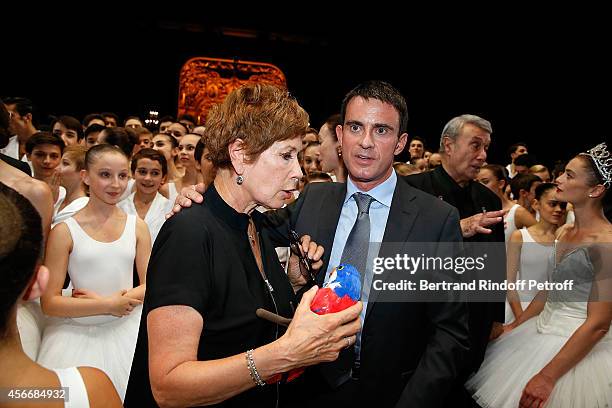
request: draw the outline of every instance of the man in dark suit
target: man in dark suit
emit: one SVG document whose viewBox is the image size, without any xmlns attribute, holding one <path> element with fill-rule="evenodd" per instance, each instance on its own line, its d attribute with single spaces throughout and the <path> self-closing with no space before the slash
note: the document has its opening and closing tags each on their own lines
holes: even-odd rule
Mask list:
<svg viewBox="0 0 612 408">
<path fill-rule="evenodd" d="M 464 240 L 473 251 L 495 251 L 496 255 L 490 258 L 492 262 L 488 267 L 487 276 L 481 276 L 496 281 L 505 279 L 505 258 L 503 212 L 500 199 L 486 187 L 474 180 L 486 159 L 492 131 L 491 124 L 486 120 L 474 115 L 461 115 L 450 120 L 443 129 L 440 144 L 440 152 L 442 156 L 442 165 L 432 171 L 405 177 L 406 181 L 414 187 L 433 195 L 457 208 L 461 218 L 461 227 Z M 468 302 L 471 351 L 469 367 L 452 393 L 452 401 L 454 406 L 472 406 L 471 398 L 463 389 L 462 383 L 473 372 L 477 371 L 483 360 L 489 338 L 499 336 L 504 317 L 504 302 Z M 468 275 L 467 279 L 473 278 Z"/>
<path fill-rule="evenodd" d="M 393 257 L 393 252 L 385 244 L 399 244 L 406 255 L 419 256 L 409 245 L 418 242 L 461 242 L 458 211 L 447 203 L 413 188 L 397 177 L 392 167 L 394 155 L 402 151 L 407 141 L 407 106 L 401 94 L 389 84 L 378 81 L 370 81 L 355 87 L 344 99 L 341 112 L 342 125 L 337 126 L 336 131 L 349 176 L 347 183 L 319 183 L 308 187 L 293 205 L 269 215 L 268 220 L 280 231 L 278 243 L 286 246 L 287 228 L 294 228 L 300 235 L 307 234 L 315 241 L 325 247 L 324 265 L 317 277 L 317 284 L 321 286 L 334 267 L 345 261 L 345 253 L 359 219 L 367 213 L 369 234 L 361 237 L 361 244 L 381 243 L 379 256 Z M 378 292 L 370 289 L 373 278 L 371 264 L 364 271 L 362 329 L 355 345 L 350 344 L 335 362 L 309 370 L 306 375 L 308 387 L 299 400 L 301 406 L 315 406 L 442 407 L 446 396 L 456 382 L 459 374 L 465 371 L 469 345 L 466 304 L 459 301 L 431 302 L 387 302 L 375 301 Z M 201 195 L 183 191 L 191 199 L 201 202 Z M 364 196 L 368 203 L 364 211 L 360 204 Z M 181 205 L 191 205 L 181 198 Z"/>
<path fill-rule="evenodd" d="M 389 85 L 381 82 L 368 82 L 352 90 L 344 99 L 341 112 L 342 125 L 336 131 L 349 176 L 347 183 L 319 183 L 306 189 L 294 206 L 277 212 L 276 217 L 286 217 L 300 235 L 307 234 L 326 249 L 322 271 L 329 272 L 342 261 L 357 214 L 354 194 L 364 193 L 374 198 L 369 208 L 370 226 L 369 243 L 381 243 L 379 255 L 392 259 L 396 253 L 418 256 L 414 248 L 424 242 L 461 242 L 457 211 L 439 199 L 412 188 L 396 176 L 392 166 L 394 156 L 404 148 L 407 138 L 407 111 L 403 97 Z M 332 404 L 339 406 L 396 406 L 429 407 L 443 406 L 443 401 L 465 366 L 468 346 L 465 304 L 460 302 L 376 302 L 377 292 L 369 287 L 372 277 L 371 267 L 366 267 L 364 279 L 362 324 L 363 328 L 354 349 L 346 350 L 336 362 L 317 367 L 325 381 L 313 382 L 321 394 L 305 406 Z M 317 284 L 321 287 L 326 277 L 321 272 L 317 277 Z"/>
</svg>

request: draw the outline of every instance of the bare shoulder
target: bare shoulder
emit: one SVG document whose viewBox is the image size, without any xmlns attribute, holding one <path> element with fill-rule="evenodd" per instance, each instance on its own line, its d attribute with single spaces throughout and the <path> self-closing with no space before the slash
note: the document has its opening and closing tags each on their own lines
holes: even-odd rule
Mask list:
<svg viewBox="0 0 612 408">
<path fill-rule="evenodd" d="M 69 228 L 65 222 L 61 222 L 52 228 L 49 237 L 49 241 L 54 240 L 52 241 L 57 241 L 65 244 L 72 245 L 72 235 Z"/>
<path fill-rule="evenodd" d="M 96 368 L 90 367 L 79 367 L 78 369 L 83 379 L 86 388 L 89 401 L 91 408 L 110 407 L 122 407 L 121 401 L 114 386 L 106 374 L 102 371 Z"/>
<path fill-rule="evenodd" d="M 520 230 L 516 230 L 514 231 L 513 231 L 510 237 L 510 242 L 513 242 L 522 243 L 523 241 L 522 235 Z"/>
<path fill-rule="evenodd" d="M 531 213 L 525 208 L 523 206 L 519 206 L 516 210 L 516 213 L 517 217 L 521 217 L 523 219 L 531 220 L 535 221 L 535 219 Z"/>
<path fill-rule="evenodd" d="M 52 193 L 49 186 L 45 182 L 29 177 L 25 177 L 19 180 L 17 191 L 18 191 L 32 202 L 40 202 L 43 200 L 48 200 L 52 205 Z"/>
</svg>

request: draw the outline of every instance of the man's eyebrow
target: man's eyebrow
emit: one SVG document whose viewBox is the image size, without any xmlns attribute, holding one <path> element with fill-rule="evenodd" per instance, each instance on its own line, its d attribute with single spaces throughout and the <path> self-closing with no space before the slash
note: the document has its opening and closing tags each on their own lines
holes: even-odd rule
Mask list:
<svg viewBox="0 0 612 408">
<path fill-rule="evenodd" d="M 347 120 L 346 123 L 346 125 L 356 125 L 363 126 L 363 123 L 361 121 L 355 120 Z"/>
<path fill-rule="evenodd" d="M 393 126 L 386 123 L 376 123 L 375 122 L 374 127 L 379 128 L 386 128 L 390 130 L 394 130 L 394 128 Z"/>
</svg>

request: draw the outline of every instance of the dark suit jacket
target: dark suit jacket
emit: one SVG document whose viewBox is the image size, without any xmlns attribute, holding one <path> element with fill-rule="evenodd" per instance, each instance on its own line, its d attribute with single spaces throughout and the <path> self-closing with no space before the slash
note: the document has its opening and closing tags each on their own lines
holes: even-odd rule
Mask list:
<svg viewBox="0 0 612 408">
<path fill-rule="evenodd" d="M 481 212 L 484 207 L 488 212 L 502 209 L 501 201 L 494 193 L 480 183 L 471 181 L 465 188 L 460 188 L 441 166 L 432 171 L 404 177 L 406 182 L 422 191 L 426 192 L 456 207 L 459 211 L 461 220 Z M 470 372 L 476 372 L 483 360 L 493 322 L 504 322 L 505 306 L 503 302 L 470 302 L 468 306 L 470 314 L 470 338 L 472 346 Z M 477 234 L 472 237 L 464 239 L 465 242 L 474 243 L 505 243 L 503 221 L 492 227 L 493 232 L 489 234 Z M 496 264 L 491 266 L 491 272 L 495 275 L 489 277 L 495 280 L 504 279 L 506 275 L 505 248 L 503 244 L 494 246 L 499 253 L 490 259 L 495 259 Z"/>
<path fill-rule="evenodd" d="M 432 302 L 410 303 L 384 303 L 372 301 L 371 294 L 362 331 L 360 395 L 353 396 L 354 406 L 395 406 L 432 407 L 442 406 L 444 398 L 458 375 L 465 367 L 469 347 L 466 304 L 461 302 L 436 303 Z M 383 242 L 461 242 L 457 210 L 442 201 L 411 187 L 402 180 L 398 179 L 384 235 Z M 324 264 L 318 275 L 318 284 L 322 285 L 332 249 L 335 233 L 346 192 L 346 183 L 317 183 L 309 185 L 293 205 L 269 215 L 269 221 L 275 224 L 283 235 L 287 232 L 282 230 L 290 224 L 299 235 L 308 234 L 319 244 L 325 247 Z M 338 361 L 330 364 L 340 365 L 346 356 L 351 356 L 352 350 L 348 350 Z"/>
</svg>

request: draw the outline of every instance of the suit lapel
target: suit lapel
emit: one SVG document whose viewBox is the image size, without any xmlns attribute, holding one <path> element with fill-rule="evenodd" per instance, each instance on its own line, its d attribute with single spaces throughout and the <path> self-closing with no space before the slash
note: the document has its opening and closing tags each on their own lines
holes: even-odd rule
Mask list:
<svg viewBox="0 0 612 408">
<path fill-rule="evenodd" d="M 319 244 L 325 248 L 323 259 L 323 265 L 317 274 L 317 285 L 322 288 L 325 276 L 325 271 L 327 270 L 331 254 L 336 230 L 346 194 L 346 183 L 333 183 L 335 188 L 331 189 L 330 194 L 324 200 L 320 200 L 320 202 L 314 217 L 322 219 L 315 224 L 318 226 L 316 233 L 316 239 L 319 239 Z"/>
<path fill-rule="evenodd" d="M 398 245 L 394 245 L 388 250 L 394 253 L 385 253 L 385 243 L 401 244 L 402 250 L 406 248 L 408 242 L 419 238 L 410 236 L 417 216 L 419 211 L 416 201 L 416 197 L 413 188 L 399 177 L 397 183 L 394 193 L 389 214 L 386 225 L 383 240 L 383 245 L 378 254 L 379 257 L 395 257 Z M 370 290 L 364 325 L 368 318 L 375 303 L 379 293 L 378 291 Z M 383 272 L 383 274 L 373 277 L 373 279 L 385 280 L 387 273 Z"/>
</svg>

